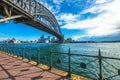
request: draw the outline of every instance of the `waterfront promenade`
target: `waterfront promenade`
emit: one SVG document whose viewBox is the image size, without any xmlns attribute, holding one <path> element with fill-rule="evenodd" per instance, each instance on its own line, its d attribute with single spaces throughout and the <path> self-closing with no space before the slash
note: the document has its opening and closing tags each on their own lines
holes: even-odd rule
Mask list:
<svg viewBox="0 0 120 80">
<path fill-rule="evenodd" d="M 3 52 L 0 52 L 0 80 L 71 80 L 63 76 L 61 76 L 56 74 L 42 69 L 36 66 L 34 66 L 28 63 L 22 61 L 16 58 L 14 58 L 8 55 Z"/>
</svg>

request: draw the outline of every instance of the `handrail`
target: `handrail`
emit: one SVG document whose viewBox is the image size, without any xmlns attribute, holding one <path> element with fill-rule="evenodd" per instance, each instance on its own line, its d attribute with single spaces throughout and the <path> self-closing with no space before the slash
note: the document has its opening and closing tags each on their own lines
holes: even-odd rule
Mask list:
<svg viewBox="0 0 120 80">
<path fill-rule="evenodd" d="M 98 55 L 96 56 L 89 55 L 77 54 L 71 53 L 70 47 L 67 53 L 57 52 L 52 51 L 51 47 L 49 51 L 47 51 L 41 50 L 41 49 L 37 47 L 35 48 L 36 47 L 31 48 L 33 47 L 29 47 L 9 46 L 0 44 L 0 51 L 8 52 L 9 53 L 15 55 L 20 56 L 24 58 L 28 58 L 30 60 L 34 60 L 40 64 L 40 63 L 50 66 L 50 67 L 49 71 L 50 69 L 55 67 L 56 68 L 64 70 L 68 72 L 68 75 L 70 78 L 72 73 L 77 74 L 88 77 L 92 79 L 96 79 L 103 80 L 108 78 L 112 78 L 114 77 L 113 75 L 105 77 L 103 69 L 104 63 L 110 65 L 113 69 L 117 70 L 118 73 L 114 74 L 118 76 L 120 75 L 120 69 L 115 67 L 118 67 L 116 66 L 115 65 L 105 61 L 103 60 L 115 60 L 119 62 L 120 58 L 110 57 L 106 57 L 101 55 L 101 51 L 99 48 L 98 53 Z M 95 67 L 97 68 L 92 69 L 88 68 L 91 66 Z M 81 72 L 84 72 L 85 73 L 90 75 L 86 75 L 88 76 L 82 74 Z M 86 64 L 86 59 L 88 59 L 87 62 Z M 83 61 L 82 58 L 85 58 Z M 80 69 L 81 71 L 80 73 L 79 71 Z M 92 64 L 95 63 L 94 65 Z M 64 66 L 59 66 L 62 65 Z M 97 69 L 98 71 L 95 70 Z M 76 62 L 77 60 L 77 64 Z"/>
</svg>

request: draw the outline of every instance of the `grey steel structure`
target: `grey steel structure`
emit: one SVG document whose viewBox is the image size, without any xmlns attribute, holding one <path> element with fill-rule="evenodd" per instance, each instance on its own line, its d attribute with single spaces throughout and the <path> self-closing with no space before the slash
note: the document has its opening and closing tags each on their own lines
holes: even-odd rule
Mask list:
<svg viewBox="0 0 120 80">
<path fill-rule="evenodd" d="M 4 18 L 2 19 L 0 19 L 0 22 L 8 21 L 12 19 L 13 19 L 17 22 L 15 23 L 23 23 L 31 26 L 44 31 L 49 33 L 55 36 L 59 39 L 60 42 L 63 42 L 64 40 L 64 38 L 62 34 L 58 23 L 55 17 L 54 16 L 49 10 L 36 0 L 0 0 L 0 15 L 4 16 Z"/>
</svg>

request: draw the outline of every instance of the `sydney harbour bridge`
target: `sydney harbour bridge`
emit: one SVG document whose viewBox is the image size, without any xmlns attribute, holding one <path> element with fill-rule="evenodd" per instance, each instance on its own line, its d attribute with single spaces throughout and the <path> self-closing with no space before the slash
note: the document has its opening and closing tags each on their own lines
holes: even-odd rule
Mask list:
<svg viewBox="0 0 120 80">
<path fill-rule="evenodd" d="M 44 6 L 39 2 L 36 0 L 0 0 L 0 15 L 1 15 L 4 17 L 0 19 L 0 22 L 4 22 L 6 21 L 13 20 L 17 23 L 21 23 L 31 26 L 40 30 L 42 30 L 55 36 L 59 39 L 60 42 L 63 42 L 64 40 L 64 38 L 61 32 L 60 27 L 54 15 Z"/>
</svg>

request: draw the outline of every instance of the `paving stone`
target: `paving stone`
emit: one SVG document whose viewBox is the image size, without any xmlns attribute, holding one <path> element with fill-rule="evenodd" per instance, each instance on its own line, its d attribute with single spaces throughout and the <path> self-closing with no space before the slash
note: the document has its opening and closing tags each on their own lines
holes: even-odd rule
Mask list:
<svg viewBox="0 0 120 80">
<path fill-rule="evenodd" d="M 48 71 L 46 71 L 36 66 L 32 66 L 31 64 L 21 61 L 18 59 L 6 54 L 7 53 L 1 52 L 0 53 L 0 80 L 69 80 L 69 79 L 64 77 Z"/>
</svg>

